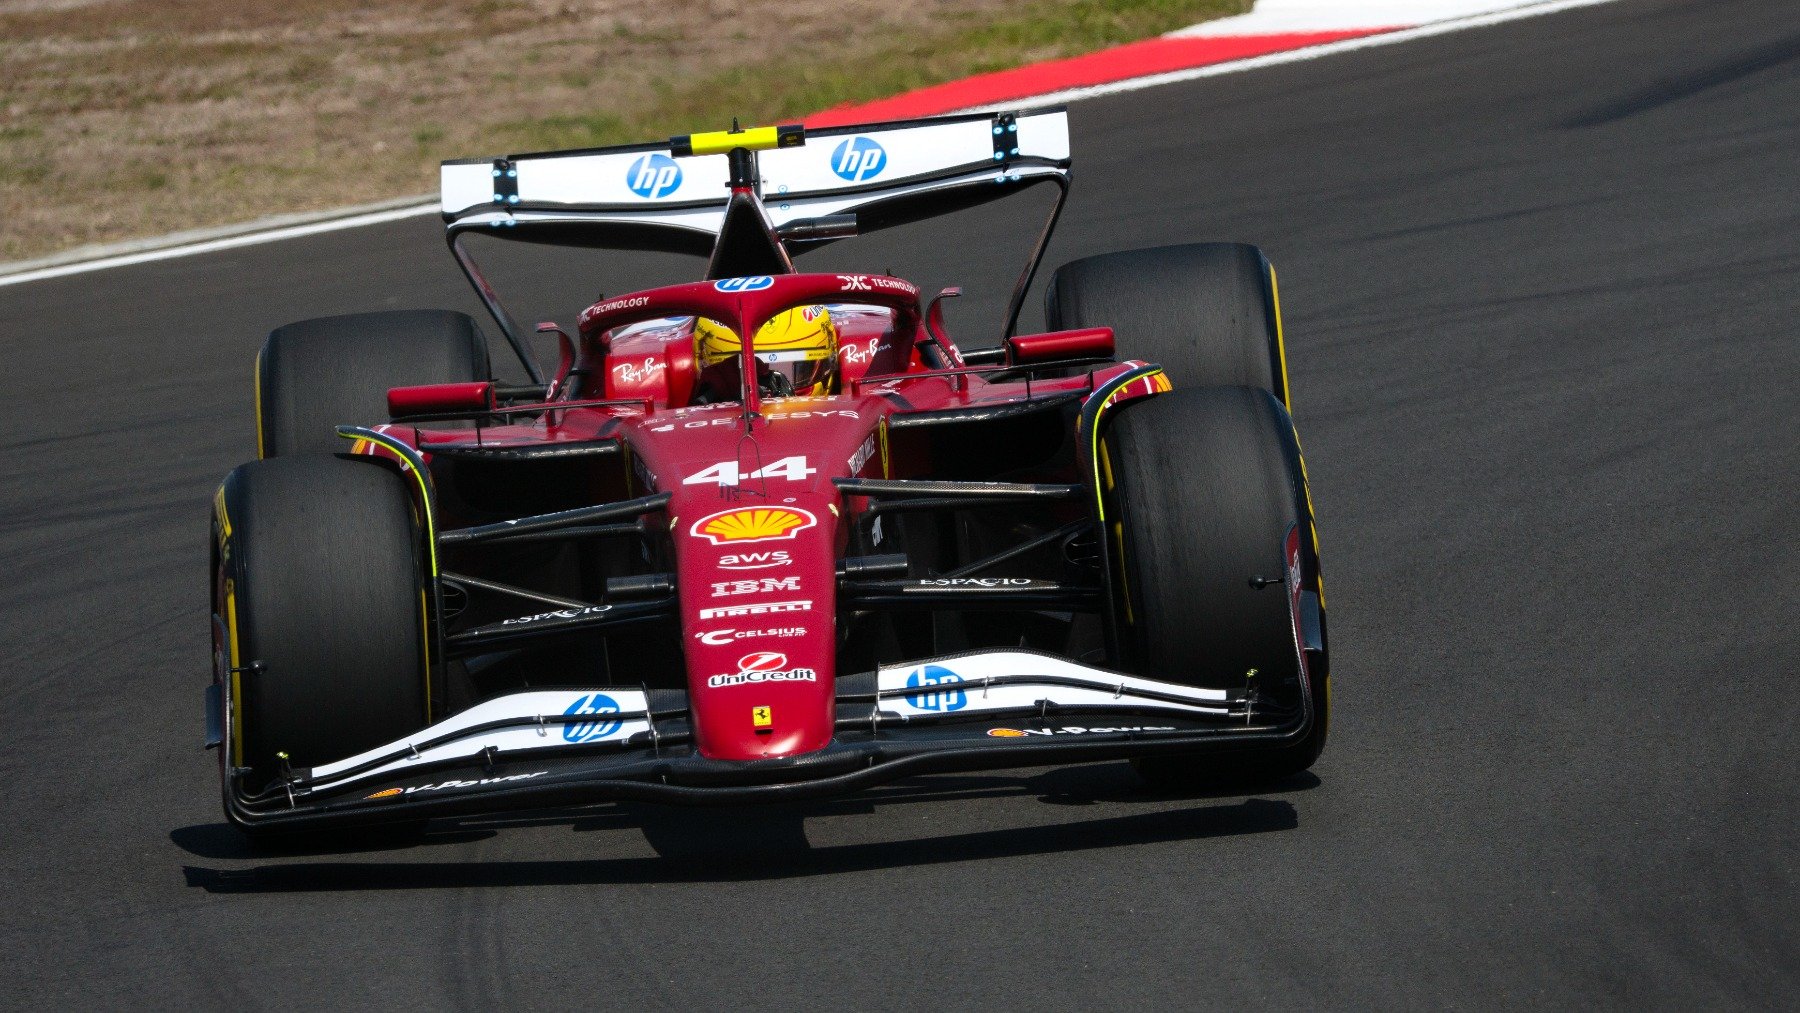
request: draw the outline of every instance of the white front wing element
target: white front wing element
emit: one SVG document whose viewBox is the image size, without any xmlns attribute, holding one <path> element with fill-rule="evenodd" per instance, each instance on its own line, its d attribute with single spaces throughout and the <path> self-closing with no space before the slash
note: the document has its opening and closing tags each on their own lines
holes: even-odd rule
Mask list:
<svg viewBox="0 0 1800 1013">
<path fill-rule="evenodd" d="M 622 742 L 650 730 L 645 694 L 641 691 L 610 690 L 527 691 L 489 700 L 422 730 L 411 740 L 402 740 L 329 764 L 312 768 L 311 789 L 334 789 L 355 781 L 401 777 L 429 761 L 478 758 L 489 746 L 501 752 L 540 750 L 604 742 Z M 482 728 L 497 722 L 531 722 L 526 727 Z M 403 751 L 406 756 L 381 762 L 366 770 L 356 769 Z M 543 720 L 559 716 L 581 717 L 585 720 L 570 722 Z"/>
<path fill-rule="evenodd" d="M 1115 708 L 1126 707 L 1157 709 L 1216 717 L 1230 716 L 1230 694 L 1223 690 L 1199 688 L 1133 677 L 1042 654 L 1019 651 L 995 651 L 881 669 L 878 674 L 879 714 L 906 720 L 995 711 L 1015 711 L 1042 706 Z"/>
<path fill-rule="evenodd" d="M 1176 715 L 1230 717 L 1230 693 L 1127 676 L 1048 655 L 1022 651 L 992 651 L 881 669 L 877 675 L 880 716 L 902 721 L 1053 707 L 1160 710 Z M 638 689 L 523 691 L 483 702 L 406 738 L 311 770 L 307 786 L 312 791 L 337 790 L 361 782 L 388 782 L 443 760 L 476 760 L 488 749 L 514 754 L 604 743 L 623 744 L 652 732 L 645 693 Z"/>
</svg>

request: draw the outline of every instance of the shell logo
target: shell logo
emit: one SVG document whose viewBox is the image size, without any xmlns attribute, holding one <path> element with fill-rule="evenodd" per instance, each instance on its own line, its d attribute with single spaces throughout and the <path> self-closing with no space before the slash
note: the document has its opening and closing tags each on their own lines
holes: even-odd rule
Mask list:
<svg viewBox="0 0 1800 1013">
<path fill-rule="evenodd" d="M 989 729 L 986 734 L 990 737 L 1007 738 L 1015 738 L 1024 737 L 1026 733 L 1017 729 L 1001 727 Z"/>
<path fill-rule="evenodd" d="M 693 523 L 691 534 L 696 537 L 705 537 L 715 545 L 795 538 L 798 532 L 817 525 L 816 516 L 805 509 L 785 507 L 743 507 L 708 515 Z"/>
<path fill-rule="evenodd" d="M 365 796 L 365 800 L 397 796 L 403 793 L 403 789 L 398 787 L 393 787 Z"/>
</svg>

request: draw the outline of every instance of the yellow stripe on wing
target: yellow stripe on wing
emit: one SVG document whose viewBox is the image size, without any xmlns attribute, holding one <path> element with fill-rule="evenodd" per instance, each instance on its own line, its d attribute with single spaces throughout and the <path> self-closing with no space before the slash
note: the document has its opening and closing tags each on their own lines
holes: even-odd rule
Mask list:
<svg viewBox="0 0 1800 1013">
<path fill-rule="evenodd" d="M 372 430 L 359 430 L 355 432 L 340 432 L 339 436 L 353 441 L 353 450 L 358 451 L 369 444 L 379 445 L 393 452 L 402 462 L 405 470 L 412 474 L 419 488 L 419 498 L 429 562 L 429 579 L 435 584 L 439 574 L 431 490 L 423 468 L 414 465 L 416 458 L 411 448 L 391 436 Z M 426 721 L 431 721 L 431 661 L 429 611 L 425 606 L 425 589 L 421 587 L 422 640 L 424 659 Z"/>
</svg>

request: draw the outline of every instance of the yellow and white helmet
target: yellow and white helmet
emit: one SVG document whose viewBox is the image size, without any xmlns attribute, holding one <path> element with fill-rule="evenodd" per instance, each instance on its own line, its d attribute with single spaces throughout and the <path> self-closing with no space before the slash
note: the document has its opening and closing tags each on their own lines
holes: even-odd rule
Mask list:
<svg viewBox="0 0 1800 1013">
<path fill-rule="evenodd" d="M 823 305 L 807 305 L 786 310 L 763 323 L 755 335 L 753 352 L 759 363 L 759 383 L 773 386 L 776 395 L 822 395 L 831 393 L 837 367 L 838 335 L 830 314 Z M 701 318 L 695 324 L 696 357 L 704 369 L 735 358 L 741 352 L 741 340 L 733 330 L 709 319 Z"/>
</svg>

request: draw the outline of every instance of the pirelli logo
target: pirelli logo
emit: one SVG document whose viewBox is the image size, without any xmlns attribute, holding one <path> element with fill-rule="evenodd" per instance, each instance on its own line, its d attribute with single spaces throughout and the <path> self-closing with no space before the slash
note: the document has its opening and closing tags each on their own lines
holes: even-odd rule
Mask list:
<svg viewBox="0 0 1800 1013">
<path fill-rule="evenodd" d="M 769 602 L 701 609 L 698 616 L 701 620 L 791 612 L 810 611 L 812 604 L 810 600 Z"/>
</svg>

